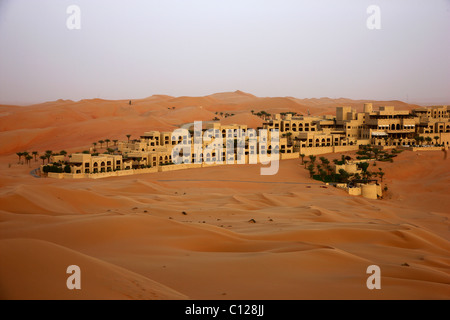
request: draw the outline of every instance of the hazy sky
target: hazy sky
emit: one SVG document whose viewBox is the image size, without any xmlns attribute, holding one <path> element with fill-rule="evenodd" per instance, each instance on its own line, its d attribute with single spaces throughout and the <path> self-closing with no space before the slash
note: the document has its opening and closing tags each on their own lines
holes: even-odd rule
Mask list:
<svg viewBox="0 0 450 320">
<path fill-rule="evenodd" d="M 423 103 L 450 103 L 450 0 L 355 0 L 351 1 L 321 0 L 302 1 L 298 0 L 124 0 L 0 0 L 0 103 L 27 104 L 51 100 L 92 98 L 121 99 L 142 98 L 155 94 L 199 96 L 219 92 L 241 90 L 260 96 L 294 96 L 299 98 L 340 97 L 384 100 L 393 99 Z M 65 23 L 70 15 L 65 12 L 69 5 L 78 5 L 81 10 L 81 30 L 69 30 Z M 370 15 L 366 11 L 369 5 L 378 5 L 381 11 L 381 30 L 369 30 L 365 23 Z"/>
</svg>

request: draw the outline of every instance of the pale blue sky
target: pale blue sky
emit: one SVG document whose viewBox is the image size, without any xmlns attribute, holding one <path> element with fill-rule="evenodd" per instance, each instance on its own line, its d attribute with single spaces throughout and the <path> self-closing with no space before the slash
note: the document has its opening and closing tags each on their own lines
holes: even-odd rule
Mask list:
<svg viewBox="0 0 450 320">
<path fill-rule="evenodd" d="M 0 103 L 26 104 L 61 99 L 79 100 L 85 98 L 125 99 L 142 98 L 155 94 L 200 96 L 218 92 L 241 90 L 260 96 L 294 96 L 299 98 L 340 97 L 384 100 L 393 99 L 422 103 L 450 103 L 450 0 L 348 0 L 344 1 L 326 0 L 126 0 L 0 0 Z M 73 3 L 81 8 L 81 30 L 68 30 L 66 26 L 66 8 Z M 366 27 L 367 7 L 374 4 L 381 8 L 381 30 L 370 30 Z"/>
</svg>

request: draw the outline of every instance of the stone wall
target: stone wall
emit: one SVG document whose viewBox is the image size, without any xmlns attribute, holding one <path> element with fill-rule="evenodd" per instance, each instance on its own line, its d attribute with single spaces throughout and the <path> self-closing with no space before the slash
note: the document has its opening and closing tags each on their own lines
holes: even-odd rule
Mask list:
<svg viewBox="0 0 450 320">
<path fill-rule="evenodd" d="M 406 150 L 411 151 L 441 151 L 445 148 L 443 147 L 411 147 L 399 146 L 398 149 Z"/>
</svg>

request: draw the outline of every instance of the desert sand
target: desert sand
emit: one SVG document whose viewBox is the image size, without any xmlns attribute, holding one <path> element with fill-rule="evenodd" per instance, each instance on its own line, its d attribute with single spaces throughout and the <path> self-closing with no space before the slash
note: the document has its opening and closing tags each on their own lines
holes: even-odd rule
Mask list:
<svg viewBox="0 0 450 320">
<path fill-rule="evenodd" d="M 219 112 L 236 113 L 222 121 L 260 125 L 261 119 L 251 114 L 251 110 L 274 112 L 292 111 L 315 114 L 331 113 L 331 105 L 352 105 L 359 109 L 365 101 L 334 101 L 327 99 L 260 98 L 239 91 L 200 97 L 182 97 L 154 96 L 139 100 L 108 101 L 96 99 L 76 102 L 60 100 L 27 107 L 0 106 L 0 299 L 450 299 L 450 293 L 450 181 L 449 160 L 441 151 L 400 153 L 393 163 L 378 163 L 386 173 L 383 182 L 389 189 L 382 201 L 349 196 L 346 192 L 311 180 L 300 159 L 282 160 L 277 176 L 259 176 L 260 165 L 231 165 L 93 180 L 62 180 L 32 177 L 29 172 L 42 162 L 31 160 L 31 166 L 18 163 L 17 151 L 79 151 L 88 148 L 92 142 L 107 138 L 125 140 L 126 133 L 136 138 L 146 130 L 172 130 L 181 124 L 197 120 L 211 120 Z M 81 268 L 81 290 L 68 290 L 66 268 L 73 263 Z M 368 290 L 366 268 L 374 264 L 381 267 L 381 290 Z M 394 102 L 406 109 L 415 106 Z M 325 155 L 331 160 L 341 155 Z"/>
</svg>

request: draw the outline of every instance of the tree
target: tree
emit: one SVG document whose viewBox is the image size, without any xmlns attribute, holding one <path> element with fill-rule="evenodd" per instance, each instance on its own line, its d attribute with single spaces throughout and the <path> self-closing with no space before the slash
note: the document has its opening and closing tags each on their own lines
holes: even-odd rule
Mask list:
<svg viewBox="0 0 450 320">
<path fill-rule="evenodd" d="M 363 177 L 364 175 L 367 179 L 368 173 L 367 175 L 367 170 L 369 166 L 369 163 L 367 162 L 363 162 L 359 164 L 359 167 L 362 169 L 363 173 Z"/>
<path fill-rule="evenodd" d="M 35 163 L 37 161 L 36 157 L 38 156 L 38 152 L 37 151 L 33 151 L 32 153 L 34 157 Z"/>
<path fill-rule="evenodd" d="M 45 158 L 46 159 L 47 159 L 46 155 L 42 155 L 41 154 L 40 159 L 42 159 L 43 165 L 44 165 Z"/>
<path fill-rule="evenodd" d="M 51 158 L 53 152 L 51 151 L 53 150 L 46 150 L 45 155 L 47 159 L 47 163 L 49 163 L 50 159 L 50 156 Z"/>
<path fill-rule="evenodd" d="M 302 160 L 302 164 L 304 164 L 304 157 L 307 155 L 303 154 L 300 154 L 300 156 Z"/>
<path fill-rule="evenodd" d="M 420 136 L 418 135 L 417 134 L 414 138 L 415 142 L 416 140 L 416 145 L 419 145 L 420 140 Z"/>
<path fill-rule="evenodd" d="M 312 164 L 314 164 L 316 160 L 316 156 L 312 155 L 309 155 L 310 160 Z"/>
<path fill-rule="evenodd" d="M 307 167 L 307 171 L 308 170 L 310 174 L 310 178 L 312 178 L 315 172 L 314 169 L 314 164 L 312 163 Z"/>
<path fill-rule="evenodd" d="M 20 163 L 22 155 L 23 156 L 24 155 L 23 152 L 17 152 L 16 155 L 18 155 L 19 159 L 19 163 Z"/>
<path fill-rule="evenodd" d="M 96 148 L 97 142 L 93 142 L 94 150 Z"/>
<path fill-rule="evenodd" d="M 61 150 L 60 153 L 61 155 L 66 156 L 67 154 L 68 153 L 64 150 Z"/>
<path fill-rule="evenodd" d="M 30 161 L 33 157 L 30 155 L 26 155 L 25 159 L 26 159 L 27 162 L 30 166 L 31 162 Z"/>
<path fill-rule="evenodd" d="M 421 136 L 420 135 L 419 139 L 422 145 L 423 145 L 424 141 L 425 141 L 425 137 Z"/>
<path fill-rule="evenodd" d="M 376 160 L 378 160 L 379 153 L 379 149 L 375 148 L 373 150 L 374 155 Z"/>
<path fill-rule="evenodd" d="M 379 168 L 378 176 L 379 175 L 381 179 L 381 183 L 383 181 L 383 177 L 385 174 L 382 170 L 382 168 Z"/>
<path fill-rule="evenodd" d="M 340 177 L 340 181 L 343 182 L 348 182 L 349 177 L 350 177 L 349 173 L 345 170 L 344 169 L 340 169 L 339 171 Z"/>
<path fill-rule="evenodd" d="M 435 144 L 437 145 L 438 144 L 439 136 L 434 136 L 434 138 L 436 142 Z"/>
<path fill-rule="evenodd" d="M 254 110 L 251 110 L 252 115 L 254 115 Z"/>
<path fill-rule="evenodd" d="M 108 145 L 111 140 L 109 139 L 105 139 L 106 147 L 107 149 L 108 147 Z"/>
<path fill-rule="evenodd" d="M 100 148 L 102 148 L 102 146 L 105 141 L 104 140 L 100 140 L 98 141 L 100 144 Z"/>
<path fill-rule="evenodd" d="M 432 141 L 432 138 L 428 136 L 424 139 L 428 142 L 426 143 L 430 145 Z"/>
<path fill-rule="evenodd" d="M 128 144 L 129 142 L 129 140 L 131 136 L 131 134 L 128 134 L 126 135 L 128 139 Z"/>
<path fill-rule="evenodd" d="M 330 169 L 331 167 L 329 165 L 330 161 L 328 159 L 324 157 L 320 157 L 320 159 L 324 168 L 326 169 L 327 174 L 329 174 L 331 170 Z"/>
<path fill-rule="evenodd" d="M 116 146 L 118 141 L 116 138 L 114 141 L 113 139 L 114 145 L 115 146 Z"/>
<path fill-rule="evenodd" d="M 66 165 L 64 168 L 64 172 L 67 173 L 71 173 L 71 169 L 70 165 Z"/>
</svg>

